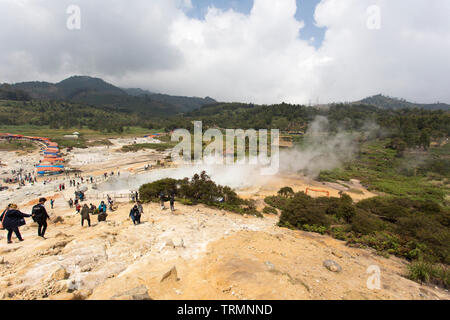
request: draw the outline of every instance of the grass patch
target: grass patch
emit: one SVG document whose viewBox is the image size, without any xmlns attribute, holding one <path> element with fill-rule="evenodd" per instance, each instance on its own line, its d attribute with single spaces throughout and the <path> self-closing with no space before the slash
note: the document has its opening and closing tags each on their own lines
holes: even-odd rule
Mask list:
<svg viewBox="0 0 450 320">
<path fill-rule="evenodd" d="M 38 148 L 37 145 L 31 142 L 23 141 L 14 141 L 8 142 L 4 141 L 0 141 L 0 151 L 25 151 L 30 152 L 35 150 Z"/>
<path fill-rule="evenodd" d="M 421 261 L 417 261 L 408 266 L 408 278 L 414 281 L 423 283 L 437 285 L 449 289 L 450 287 L 450 273 L 448 267 L 443 265 L 433 264 L 427 262 Z"/>
<path fill-rule="evenodd" d="M 162 152 L 172 148 L 177 144 L 171 143 L 145 143 L 143 144 L 135 144 L 127 145 L 123 146 L 120 150 L 122 152 L 136 152 L 140 150 L 143 150 L 150 149 Z"/>
</svg>

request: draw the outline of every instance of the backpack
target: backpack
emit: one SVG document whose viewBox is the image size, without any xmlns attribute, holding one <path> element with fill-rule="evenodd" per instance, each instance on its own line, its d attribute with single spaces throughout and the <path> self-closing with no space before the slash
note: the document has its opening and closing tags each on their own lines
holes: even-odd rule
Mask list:
<svg viewBox="0 0 450 320">
<path fill-rule="evenodd" d="M 5 228 L 3 226 L 3 222 L 6 216 L 6 214 L 8 210 L 4 210 L 3 215 L 2 213 L 3 217 L 3 218 L 0 224 L 0 230 L 4 230 Z"/>
<path fill-rule="evenodd" d="M 37 204 L 38 205 L 33 206 L 32 211 L 32 218 L 34 222 L 37 222 L 43 220 L 44 216 L 44 213 L 42 209 L 41 205 Z"/>
</svg>

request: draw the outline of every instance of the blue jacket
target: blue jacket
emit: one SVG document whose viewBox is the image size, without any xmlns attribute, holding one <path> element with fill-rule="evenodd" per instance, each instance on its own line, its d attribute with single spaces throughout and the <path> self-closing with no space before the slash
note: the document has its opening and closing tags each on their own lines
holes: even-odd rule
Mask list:
<svg viewBox="0 0 450 320">
<path fill-rule="evenodd" d="M 6 229 L 12 229 L 25 225 L 25 217 L 31 217 L 31 215 L 23 213 L 18 210 L 13 209 L 9 209 L 6 213 L 4 211 L 0 217 L 0 221 L 3 221 L 3 227 Z"/>
<path fill-rule="evenodd" d="M 106 204 L 100 204 L 98 208 L 100 213 L 108 211 L 107 210 L 107 208 Z"/>
</svg>

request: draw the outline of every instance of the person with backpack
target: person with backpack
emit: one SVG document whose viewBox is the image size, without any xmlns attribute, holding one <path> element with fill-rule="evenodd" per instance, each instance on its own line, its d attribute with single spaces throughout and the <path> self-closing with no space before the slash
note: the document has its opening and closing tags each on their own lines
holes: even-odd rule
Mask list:
<svg viewBox="0 0 450 320">
<path fill-rule="evenodd" d="M 159 195 L 160 200 L 161 210 L 165 210 L 165 195 L 163 191 L 161 191 Z"/>
<path fill-rule="evenodd" d="M 140 213 L 137 205 L 133 205 L 135 206 L 130 210 L 130 215 L 129 215 L 132 220 L 134 225 L 140 224 L 141 213 Z"/>
<path fill-rule="evenodd" d="M 31 215 L 23 213 L 18 210 L 17 204 L 9 204 L 0 217 L 1 225 L 1 229 L 5 229 L 8 231 L 7 238 L 7 243 L 10 244 L 12 243 L 12 233 L 14 232 L 19 241 L 24 241 L 19 231 L 19 227 L 26 224 L 25 219 L 27 217 L 31 217 Z"/>
<path fill-rule="evenodd" d="M 101 201 L 101 203 L 98 208 L 99 209 L 99 213 L 106 213 L 107 209 L 107 207 L 105 203 L 103 202 L 105 201 Z"/>
<path fill-rule="evenodd" d="M 141 215 L 143 214 L 143 207 L 141 202 L 139 200 L 137 203 L 137 207 Z"/>
<path fill-rule="evenodd" d="M 89 211 L 90 210 L 87 204 L 84 204 L 82 209 L 81 212 L 81 225 L 83 228 L 84 222 L 84 220 L 87 220 L 89 228 L 91 225 Z"/>
<path fill-rule="evenodd" d="M 176 210 L 174 208 L 175 197 L 175 193 L 173 190 L 170 194 L 169 201 L 170 205 L 170 209 L 172 213 Z"/>
<path fill-rule="evenodd" d="M 45 202 L 47 201 L 46 198 L 39 198 L 39 203 L 32 208 L 32 217 L 35 222 L 38 223 L 38 236 L 44 238 L 42 239 L 47 239 L 45 238 L 45 234 L 47 227 L 47 220 L 51 220 L 44 206 Z"/>
</svg>

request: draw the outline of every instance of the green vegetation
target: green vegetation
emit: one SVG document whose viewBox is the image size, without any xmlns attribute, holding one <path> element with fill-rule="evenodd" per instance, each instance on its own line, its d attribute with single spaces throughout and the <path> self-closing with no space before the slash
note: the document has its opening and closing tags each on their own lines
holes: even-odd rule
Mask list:
<svg viewBox="0 0 450 320">
<path fill-rule="evenodd" d="M 413 261 L 423 261 L 430 264 L 441 263 L 447 266 L 450 262 L 450 210 L 430 200 L 414 200 L 406 198 L 392 197 L 378 197 L 367 199 L 355 204 L 348 195 L 342 194 L 340 198 L 328 197 L 313 198 L 301 192 L 288 197 L 280 195 L 266 198 L 265 202 L 281 211 L 279 226 L 324 234 L 326 233 L 338 239 L 346 241 L 350 246 L 374 248 L 381 255 L 392 254 Z M 448 271 L 444 272 L 426 271 L 435 279 L 441 280 L 448 284 Z M 415 274 L 420 274 L 415 268 Z M 431 270 L 439 267 L 433 266 Z"/>
<path fill-rule="evenodd" d="M 230 211 L 241 214 L 246 214 L 261 217 L 263 216 L 256 210 L 255 205 L 252 201 L 242 199 L 230 188 L 226 186 L 221 186 L 214 183 L 206 173 L 202 171 L 201 175 L 195 174 L 191 179 L 187 178 L 180 180 L 172 179 L 168 178 L 159 180 L 151 183 L 142 185 L 139 190 L 140 198 L 144 201 L 159 201 L 159 196 L 162 191 L 167 196 L 173 191 L 179 199 L 183 199 L 182 201 L 191 204 L 189 205 L 201 203 L 210 206 Z"/>
<path fill-rule="evenodd" d="M 409 274 L 408 276 L 411 280 L 424 283 L 429 283 L 443 287 L 450 288 L 450 271 L 448 267 L 441 265 L 434 265 L 430 263 L 422 261 L 412 263 L 409 267 Z"/>
<path fill-rule="evenodd" d="M 101 139 L 99 140 L 95 140 L 87 142 L 86 144 L 88 147 L 103 146 L 110 146 L 114 144 L 109 140 L 107 139 Z"/>
<path fill-rule="evenodd" d="M 268 214 L 272 214 L 276 215 L 278 214 L 277 210 L 273 207 L 269 206 L 265 206 L 263 210 L 263 213 Z"/>
<path fill-rule="evenodd" d="M 37 149 L 37 145 L 31 142 L 21 141 L 12 141 L 8 142 L 4 141 L 0 141 L 0 151 L 32 151 L 36 149 Z"/>
<path fill-rule="evenodd" d="M 449 159 L 434 159 L 429 152 L 422 152 L 423 156 L 429 159 L 422 163 L 416 163 L 415 158 L 418 156 L 415 154 L 401 158 L 398 158 L 395 151 L 385 146 L 389 143 L 388 139 L 377 140 L 369 141 L 363 144 L 357 157 L 353 160 L 342 167 L 329 171 L 322 171 L 319 176 L 319 181 L 330 181 L 334 182 L 338 180 L 348 181 L 351 179 L 358 179 L 370 190 L 377 191 L 391 195 L 424 201 L 429 200 L 445 205 L 445 197 L 450 191 L 449 186 L 435 185 L 430 183 L 429 174 L 433 174 L 433 179 L 444 180 L 449 178 L 449 168 L 448 170 Z"/>
<path fill-rule="evenodd" d="M 177 144 L 174 143 L 146 143 L 142 144 L 135 144 L 127 145 L 123 146 L 120 150 L 123 152 L 136 152 L 140 150 L 151 149 L 158 151 L 165 151 L 172 148 Z"/>
</svg>

